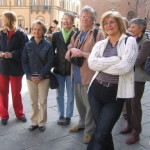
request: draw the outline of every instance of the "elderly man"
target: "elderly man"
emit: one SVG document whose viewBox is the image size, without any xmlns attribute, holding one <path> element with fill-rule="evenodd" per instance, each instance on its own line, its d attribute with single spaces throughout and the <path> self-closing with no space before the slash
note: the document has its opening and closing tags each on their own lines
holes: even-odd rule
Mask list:
<svg viewBox="0 0 150 150">
<path fill-rule="evenodd" d="M 76 59 L 76 58 L 80 57 L 83 62 L 83 64 L 77 64 L 73 63 L 72 68 L 72 78 L 74 83 L 75 93 L 76 103 L 79 114 L 80 119 L 78 123 L 78 125 L 76 125 L 70 129 L 70 132 L 76 132 L 84 128 L 84 132 L 83 143 L 87 144 L 90 140 L 92 135 L 95 128 L 95 126 L 94 122 L 89 103 L 88 98 L 87 92 L 89 84 L 94 73 L 93 71 L 89 69 L 87 61 L 89 55 L 93 47 L 97 41 L 104 39 L 104 37 L 101 31 L 96 30 L 93 29 L 93 25 L 95 20 L 95 13 L 94 9 L 88 6 L 85 6 L 81 11 L 80 17 L 81 27 L 81 31 L 76 33 L 72 38 L 71 41 L 70 45 L 68 46 L 68 50 L 66 54 L 66 59 L 71 61 L 72 62 L 76 62 L 75 59 L 78 63 L 81 60 Z"/>
</svg>

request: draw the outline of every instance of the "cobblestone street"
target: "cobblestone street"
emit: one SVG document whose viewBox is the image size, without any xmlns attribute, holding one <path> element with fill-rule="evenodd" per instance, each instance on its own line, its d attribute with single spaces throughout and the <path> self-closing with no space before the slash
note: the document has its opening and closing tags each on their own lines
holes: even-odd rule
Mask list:
<svg viewBox="0 0 150 150">
<path fill-rule="evenodd" d="M 37 130 L 29 133 L 28 128 L 30 125 L 30 118 L 29 120 L 30 112 L 30 107 L 29 96 L 26 84 L 26 80 L 24 76 L 23 83 L 23 87 L 22 92 L 23 98 L 24 110 L 28 120 L 27 123 L 22 123 L 18 121 L 15 117 L 11 102 L 11 95 L 10 98 L 10 107 L 9 105 L 10 118 L 8 122 L 8 125 L 4 126 L 0 124 L 0 150 L 86 150 L 86 145 L 82 143 L 83 131 L 76 133 L 70 133 L 69 128 L 78 122 L 78 113 L 75 105 L 74 111 L 74 115 L 69 126 L 58 126 L 56 122 L 58 118 L 56 98 L 56 90 L 49 90 L 48 103 L 48 121 L 46 125 L 46 130 L 42 133 Z M 126 126 L 126 122 L 121 116 L 116 125 L 113 131 L 113 137 L 115 148 L 115 150 L 149 150 L 150 148 L 149 142 L 150 140 L 150 87 L 150 83 L 147 82 L 143 98 L 142 99 L 142 106 L 143 112 L 142 127 L 143 129 L 140 138 L 141 140 L 137 143 L 132 145 L 128 145 L 124 142 L 131 134 L 123 135 L 119 134 L 120 129 L 124 128 Z"/>
</svg>

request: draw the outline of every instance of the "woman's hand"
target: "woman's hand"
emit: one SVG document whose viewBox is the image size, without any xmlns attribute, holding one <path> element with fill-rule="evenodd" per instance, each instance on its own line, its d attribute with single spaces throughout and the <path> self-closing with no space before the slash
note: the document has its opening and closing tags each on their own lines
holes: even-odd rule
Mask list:
<svg viewBox="0 0 150 150">
<path fill-rule="evenodd" d="M 5 52 L 5 58 L 12 58 L 12 53 L 8 52 Z"/>
<path fill-rule="evenodd" d="M 0 57 L 3 58 L 5 57 L 5 53 L 1 51 L 0 52 Z"/>
<path fill-rule="evenodd" d="M 32 81 L 36 83 L 38 83 L 42 80 L 38 77 L 33 77 L 32 75 L 31 80 Z"/>
</svg>

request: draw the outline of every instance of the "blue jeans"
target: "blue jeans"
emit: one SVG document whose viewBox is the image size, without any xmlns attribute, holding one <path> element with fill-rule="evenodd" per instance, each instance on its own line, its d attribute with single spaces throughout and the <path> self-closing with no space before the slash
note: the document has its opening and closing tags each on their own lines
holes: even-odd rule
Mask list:
<svg viewBox="0 0 150 150">
<path fill-rule="evenodd" d="M 114 148 L 112 136 L 111 132 L 121 113 L 124 102 L 124 99 L 116 99 L 117 94 L 117 90 L 118 86 L 117 85 L 113 85 L 109 87 L 107 87 L 99 83 L 95 80 L 94 81 L 89 90 L 88 97 L 89 95 L 89 101 L 93 115 L 96 125 L 96 129 L 87 148 L 87 150 L 114 150 Z"/>
<path fill-rule="evenodd" d="M 64 76 L 57 74 L 56 73 L 56 77 L 57 79 L 59 84 L 59 88 L 57 90 L 57 101 L 58 109 L 59 117 L 63 117 L 65 116 L 70 118 L 71 116 L 72 118 L 74 106 L 74 90 L 73 86 L 71 82 L 71 76 Z M 67 95 L 67 102 L 66 111 L 66 115 L 64 115 L 65 113 L 65 104 L 64 95 L 65 87 L 66 85 Z"/>
</svg>

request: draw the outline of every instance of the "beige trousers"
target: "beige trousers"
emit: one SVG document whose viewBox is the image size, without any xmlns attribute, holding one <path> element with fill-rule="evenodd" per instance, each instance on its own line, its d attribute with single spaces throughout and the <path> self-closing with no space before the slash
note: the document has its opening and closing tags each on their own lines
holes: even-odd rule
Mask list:
<svg viewBox="0 0 150 150">
<path fill-rule="evenodd" d="M 29 91 L 30 96 L 31 110 L 31 114 L 30 118 L 32 123 L 32 125 L 45 126 L 47 119 L 47 99 L 49 87 L 50 80 L 49 79 L 45 79 L 41 81 L 38 84 L 31 81 L 32 80 L 27 80 L 27 83 Z"/>
</svg>

